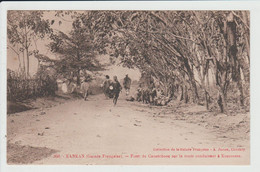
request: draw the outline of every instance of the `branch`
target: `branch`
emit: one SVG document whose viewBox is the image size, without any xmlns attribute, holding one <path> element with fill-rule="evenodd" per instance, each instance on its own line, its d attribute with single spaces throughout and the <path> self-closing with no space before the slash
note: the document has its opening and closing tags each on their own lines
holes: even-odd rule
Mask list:
<svg viewBox="0 0 260 172">
<path fill-rule="evenodd" d="M 165 44 L 160 40 L 156 37 L 154 35 L 154 39 L 157 41 L 171 52 L 176 55 L 178 55 L 176 56 L 181 55 L 179 53 L 174 50 L 166 44 Z"/>
<path fill-rule="evenodd" d="M 200 44 L 196 41 L 191 39 L 176 35 L 171 32 L 165 32 L 169 34 L 170 34 L 175 37 L 178 38 L 191 41 L 197 44 Z M 147 32 L 153 34 L 162 34 L 162 32 L 160 32 L 156 31 L 158 32 L 146 31 L 139 29 L 139 30 L 143 32 Z"/>
<path fill-rule="evenodd" d="M 19 53 L 12 47 L 7 45 L 7 48 L 11 48 L 17 55 L 21 54 Z"/>
<path fill-rule="evenodd" d="M 161 17 L 157 15 L 152 11 L 151 10 L 150 14 L 155 17 L 155 18 L 159 20 L 166 26 L 167 26 L 167 24 Z"/>
<path fill-rule="evenodd" d="M 232 10 L 233 15 L 234 15 L 239 18 L 249 31 L 250 31 L 250 29 L 248 25 L 247 25 L 245 21 L 244 23 L 244 20 L 238 15 L 233 11 Z"/>
<path fill-rule="evenodd" d="M 59 16 L 58 17 L 64 21 L 69 22 L 73 22 L 73 21 L 65 19 Z"/>
<path fill-rule="evenodd" d="M 200 20 L 195 11 L 192 11 L 192 12 L 196 18 L 198 22 L 202 25 L 203 25 L 203 22 Z"/>
<path fill-rule="evenodd" d="M 194 40 L 187 38 L 179 36 L 176 35 L 170 32 L 170 34 L 177 38 L 178 38 L 191 41 L 197 44 L 201 44 L 200 43 Z"/>
</svg>

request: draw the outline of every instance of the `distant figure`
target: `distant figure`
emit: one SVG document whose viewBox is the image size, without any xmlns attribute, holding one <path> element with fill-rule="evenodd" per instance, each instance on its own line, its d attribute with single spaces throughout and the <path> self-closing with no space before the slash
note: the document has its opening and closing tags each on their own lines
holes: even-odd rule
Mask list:
<svg viewBox="0 0 260 172">
<path fill-rule="evenodd" d="M 61 86 L 61 89 L 63 93 L 68 93 L 68 89 L 67 85 L 65 81 L 64 80 Z"/>
<path fill-rule="evenodd" d="M 149 84 L 149 90 L 153 90 L 155 88 L 155 84 L 153 80 L 151 80 Z"/>
<path fill-rule="evenodd" d="M 106 74 L 106 79 L 103 84 L 103 90 L 106 97 L 107 98 L 112 98 L 111 95 L 112 95 L 111 92 L 112 92 L 109 87 L 111 86 L 112 82 L 110 79 L 111 78 L 107 75 Z"/>
<path fill-rule="evenodd" d="M 84 99 L 86 102 L 89 92 L 89 85 L 88 80 L 86 77 L 85 79 L 82 83 L 81 86 L 81 90 L 83 94 Z"/>
<path fill-rule="evenodd" d="M 129 76 L 128 78 L 128 74 L 127 74 L 124 79 L 123 85 L 126 91 L 126 94 L 128 97 L 129 93 L 131 84 L 131 80 Z"/>
<path fill-rule="evenodd" d="M 150 103 L 150 93 L 149 88 L 145 86 L 142 90 L 142 99 L 143 103 L 147 103 L 145 104 Z"/>
<path fill-rule="evenodd" d="M 136 99 L 138 102 L 142 101 L 142 86 L 140 83 L 137 89 L 137 95 Z"/>
<path fill-rule="evenodd" d="M 157 95 L 157 93 L 155 85 L 153 81 L 150 81 L 149 90 L 149 95 L 150 103 L 156 104 L 155 103 L 155 101 L 154 100 Z"/>
<path fill-rule="evenodd" d="M 119 94 L 122 89 L 122 88 L 117 78 L 117 76 L 114 76 L 113 89 L 113 93 L 114 97 L 113 95 L 113 101 L 114 105 L 116 105 L 119 95 Z"/>
</svg>

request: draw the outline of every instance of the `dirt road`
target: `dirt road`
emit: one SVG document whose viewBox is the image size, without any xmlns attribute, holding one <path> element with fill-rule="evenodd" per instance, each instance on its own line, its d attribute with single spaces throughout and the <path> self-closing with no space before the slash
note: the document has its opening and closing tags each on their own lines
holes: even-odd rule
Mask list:
<svg viewBox="0 0 260 172">
<path fill-rule="evenodd" d="M 235 142 L 227 138 L 219 138 L 217 133 L 204 127 L 181 120 L 174 120 L 160 114 L 162 106 L 152 110 L 149 105 L 136 102 L 127 102 L 122 95 L 116 107 L 112 106 L 112 100 L 106 100 L 102 94 L 96 96 L 91 96 L 88 101 L 78 100 L 66 102 L 57 106 L 45 109 L 37 109 L 14 114 L 8 116 L 8 137 L 9 151 L 8 153 L 9 163 L 56 164 L 103 164 L 112 165 L 116 164 L 123 165 L 127 164 L 140 165 L 159 165 L 166 164 L 170 165 L 179 164 L 249 164 L 249 141 L 238 140 Z M 241 157 L 233 157 L 238 154 Z"/>
</svg>

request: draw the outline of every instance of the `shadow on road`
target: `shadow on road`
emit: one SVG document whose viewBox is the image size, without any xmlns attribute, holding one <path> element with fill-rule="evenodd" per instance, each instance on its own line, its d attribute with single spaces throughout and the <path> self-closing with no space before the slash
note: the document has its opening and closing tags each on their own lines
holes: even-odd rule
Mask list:
<svg viewBox="0 0 260 172">
<path fill-rule="evenodd" d="M 25 145 L 21 145 L 13 143 L 7 143 L 7 163 L 10 164 L 30 164 L 34 162 L 48 157 L 57 152 L 59 151 L 52 149 L 51 149 L 44 147 L 34 147 Z"/>
</svg>

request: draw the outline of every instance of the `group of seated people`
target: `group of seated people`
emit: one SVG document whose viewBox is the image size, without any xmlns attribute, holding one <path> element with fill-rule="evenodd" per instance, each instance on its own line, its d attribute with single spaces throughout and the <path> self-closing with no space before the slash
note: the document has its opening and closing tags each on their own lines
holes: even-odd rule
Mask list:
<svg viewBox="0 0 260 172">
<path fill-rule="evenodd" d="M 153 82 L 151 81 L 148 85 L 146 84 L 139 84 L 139 87 L 137 89 L 137 96 L 136 100 L 140 102 L 141 100 L 142 102 L 147 104 L 148 103 L 155 104 L 155 98 L 157 95 L 157 91 L 155 86 Z"/>
<path fill-rule="evenodd" d="M 169 97 L 165 96 L 163 91 L 160 89 L 155 87 L 154 83 L 151 81 L 149 85 L 141 84 L 139 84 L 139 87 L 137 89 L 136 101 L 145 103 L 146 104 L 150 104 L 160 106 L 168 105 L 167 104 L 171 99 Z"/>
</svg>

